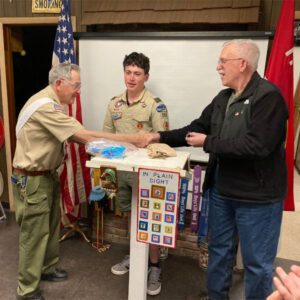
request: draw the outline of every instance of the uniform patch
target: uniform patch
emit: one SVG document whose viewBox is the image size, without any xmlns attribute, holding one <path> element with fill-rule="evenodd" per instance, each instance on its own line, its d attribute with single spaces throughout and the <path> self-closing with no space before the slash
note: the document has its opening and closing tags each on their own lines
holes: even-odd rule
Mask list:
<svg viewBox="0 0 300 300">
<path fill-rule="evenodd" d="M 120 113 L 113 113 L 112 115 L 112 119 L 116 120 L 121 118 L 122 114 Z"/>
<path fill-rule="evenodd" d="M 157 106 L 156 111 L 159 112 L 167 112 L 167 109 L 165 105 L 164 104 L 160 104 L 162 105 Z"/>
<path fill-rule="evenodd" d="M 163 101 L 159 98 L 157 97 L 153 99 L 155 100 L 154 101 L 157 103 L 161 102 Z"/>
<path fill-rule="evenodd" d="M 147 106 L 144 102 L 142 105 L 143 109 L 144 108 Z"/>
<path fill-rule="evenodd" d="M 138 123 L 137 126 L 138 129 L 142 129 L 143 128 L 143 124 L 142 123 Z"/>
<path fill-rule="evenodd" d="M 123 105 L 123 101 L 122 100 L 118 100 L 115 105 L 115 108 L 118 108 Z"/>
<path fill-rule="evenodd" d="M 164 123 L 164 128 L 167 130 L 169 130 L 169 125 L 167 121 Z"/>
<path fill-rule="evenodd" d="M 64 111 L 64 108 L 62 106 L 55 104 L 54 105 L 54 109 L 60 111 Z"/>
<path fill-rule="evenodd" d="M 162 116 L 163 118 L 167 118 L 168 117 L 168 113 L 166 112 L 162 112 Z"/>
</svg>

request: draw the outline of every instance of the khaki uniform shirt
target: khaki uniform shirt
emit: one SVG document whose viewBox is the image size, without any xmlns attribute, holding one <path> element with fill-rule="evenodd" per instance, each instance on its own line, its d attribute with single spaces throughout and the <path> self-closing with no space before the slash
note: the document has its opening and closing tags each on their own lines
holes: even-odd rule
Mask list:
<svg viewBox="0 0 300 300">
<path fill-rule="evenodd" d="M 138 100 L 128 106 L 127 102 L 126 91 L 122 94 L 113 98 L 109 103 L 103 126 L 103 131 L 114 133 L 135 133 L 141 130 L 152 132 L 169 130 L 169 122 L 167 109 L 163 102 L 145 88 L 142 92 Z"/>
<path fill-rule="evenodd" d="M 62 143 L 78 131 L 84 127 L 74 118 L 67 115 L 64 111 L 63 106 L 60 102 L 55 92 L 51 86 L 47 86 L 47 87 L 31 97 L 25 104 L 19 115 L 20 117 L 25 108 L 35 101 L 41 98 L 46 97 L 53 99 L 54 103 L 47 103 L 38 108 L 31 116 L 20 131 L 17 138 L 16 149 L 12 167 L 31 171 L 55 170 L 62 162 L 63 156 L 62 147 Z"/>
</svg>

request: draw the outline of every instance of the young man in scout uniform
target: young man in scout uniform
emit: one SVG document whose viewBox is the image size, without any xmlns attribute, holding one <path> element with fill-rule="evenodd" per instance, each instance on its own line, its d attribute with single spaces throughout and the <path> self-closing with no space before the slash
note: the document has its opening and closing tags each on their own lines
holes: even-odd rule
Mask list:
<svg viewBox="0 0 300 300">
<path fill-rule="evenodd" d="M 148 57 L 141 53 L 133 52 L 125 57 L 123 62 L 124 72 L 124 79 L 127 89 L 120 95 L 114 97 L 109 103 L 103 127 L 103 131 L 111 133 L 132 134 L 136 133 L 140 130 L 152 132 L 163 131 L 168 130 L 169 125 L 167 109 L 162 101 L 146 89 L 144 84 L 149 78 L 149 70 L 150 66 Z M 117 196 L 117 202 L 119 211 L 128 213 L 128 230 L 130 231 L 132 182 L 132 173 L 127 173 L 119 172 L 119 190 Z M 148 278 L 147 294 L 154 295 L 159 294 L 161 289 L 160 276 L 161 270 L 159 264 L 159 247 L 155 245 L 150 245 L 149 249 L 150 261 L 150 272 Z M 126 255 L 122 262 L 115 265 L 111 268 L 112 273 L 118 275 L 123 275 L 129 271 L 129 255 Z"/>
<path fill-rule="evenodd" d="M 98 138 L 106 138 L 130 142 L 142 147 L 142 144 L 135 143 L 135 138 L 131 139 L 129 134 L 123 140 L 120 136 L 102 132 L 85 130 L 77 120 L 65 114 L 63 104 L 73 104 L 82 87 L 78 65 L 63 63 L 52 68 L 49 73 L 49 86 L 32 96 L 25 104 L 20 113 L 16 129 L 17 142 L 13 163 L 13 174 L 12 178 L 16 220 L 20 226 L 19 253 L 19 267 L 17 299 L 43 300 L 39 287 L 40 280 L 59 281 L 67 279 L 67 272 L 56 268 L 59 259 L 60 187 L 59 179 L 56 170 L 62 162 L 63 156 L 63 151 L 62 143 L 67 140 L 72 142 L 85 143 Z"/>
</svg>

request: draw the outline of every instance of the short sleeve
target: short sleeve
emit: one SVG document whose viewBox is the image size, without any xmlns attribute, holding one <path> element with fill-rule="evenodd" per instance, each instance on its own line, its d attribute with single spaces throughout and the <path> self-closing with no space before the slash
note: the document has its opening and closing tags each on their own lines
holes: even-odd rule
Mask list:
<svg viewBox="0 0 300 300">
<path fill-rule="evenodd" d="M 80 130 L 84 129 L 81 123 L 74 118 L 69 116 L 64 112 L 64 107 L 56 103 L 49 103 L 44 105 L 35 112 L 32 116 L 33 121 L 38 122 L 48 131 L 54 136 L 61 142 L 65 141 L 73 135 Z"/>
</svg>

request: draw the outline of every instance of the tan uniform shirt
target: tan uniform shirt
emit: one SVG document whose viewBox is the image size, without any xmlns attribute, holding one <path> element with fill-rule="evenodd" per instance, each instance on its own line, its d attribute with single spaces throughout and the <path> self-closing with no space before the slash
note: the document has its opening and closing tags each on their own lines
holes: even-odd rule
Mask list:
<svg viewBox="0 0 300 300">
<path fill-rule="evenodd" d="M 75 118 L 67 116 L 55 92 L 51 86 L 47 86 L 47 87 L 31 97 L 26 103 L 22 109 L 19 116 L 22 114 L 25 108 L 35 101 L 41 98 L 46 97 L 53 99 L 54 103 L 47 103 L 38 108 L 28 120 L 20 131 L 17 138 L 16 149 L 13 164 L 14 168 L 24 169 L 28 171 L 34 171 L 55 170 L 62 162 L 63 157 L 62 146 L 62 142 L 66 140 L 79 130 L 83 129 L 83 127 Z"/>
<path fill-rule="evenodd" d="M 151 132 L 164 131 L 169 129 L 169 122 L 167 109 L 163 102 L 145 88 L 137 101 L 129 105 L 127 104 L 126 91 L 122 94 L 113 98 L 109 103 L 103 126 L 103 131 L 114 133 L 135 133 L 141 130 L 143 130 Z"/>
</svg>

